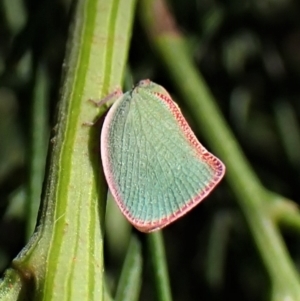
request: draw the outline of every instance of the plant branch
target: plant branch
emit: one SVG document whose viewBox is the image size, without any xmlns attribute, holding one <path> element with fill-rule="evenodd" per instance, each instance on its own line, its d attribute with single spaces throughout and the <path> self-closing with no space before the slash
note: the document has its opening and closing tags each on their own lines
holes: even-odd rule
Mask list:
<svg viewBox="0 0 300 301">
<path fill-rule="evenodd" d="M 185 39 L 179 31 L 174 19 L 163 0 L 148 0 L 141 2 L 141 15 L 143 24 L 153 46 L 165 65 L 177 89 L 184 99 L 205 139 L 224 162 L 227 168 L 226 179 L 236 196 L 238 202 L 244 213 L 264 263 L 271 279 L 273 300 L 282 300 L 288 297 L 293 301 L 300 297 L 300 286 L 299 277 L 291 259 L 278 229 L 268 213 L 268 204 L 271 200 L 269 192 L 263 187 L 251 167 L 218 108 L 211 93 L 204 80 L 196 68 L 186 48 Z"/>
<path fill-rule="evenodd" d="M 100 169 L 101 165 L 99 155 L 99 129 L 86 127 L 82 123 L 95 120 L 96 110 L 87 100 L 102 97 L 121 84 L 126 63 L 135 6 L 135 0 L 122 1 L 118 0 L 77 0 L 74 20 L 68 45 L 62 91 L 54 137 L 51 138 L 52 150 L 50 154 L 50 164 L 46 180 L 39 220 L 39 225 L 27 245 L 13 262 L 14 272 L 18 272 L 30 293 L 29 299 L 40 300 L 104 300 L 103 286 L 103 220 L 107 190 L 104 178 Z"/>
</svg>

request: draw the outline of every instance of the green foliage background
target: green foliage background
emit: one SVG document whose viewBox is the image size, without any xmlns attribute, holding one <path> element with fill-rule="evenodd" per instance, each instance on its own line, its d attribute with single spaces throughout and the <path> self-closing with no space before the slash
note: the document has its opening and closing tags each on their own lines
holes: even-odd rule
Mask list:
<svg viewBox="0 0 300 301">
<path fill-rule="evenodd" d="M 299 202 L 300 158 L 300 91 L 299 87 L 300 71 L 300 4 L 297 0 L 197 1 L 174 1 L 168 2 L 179 29 L 185 38 L 187 50 L 196 68 L 202 75 L 239 144 L 263 186 L 274 193 L 274 203 L 269 210 L 275 224 L 279 226 L 295 268 L 298 269 L 300 248 L 299 240 L 300 224 L 296 206 Z M 72 30 L 71 23 L 75 6 L 70 1 L 3 0 L 0 4 L 0 243 L 0 268 L 4 271 L 26 243 L 34 227 L 44 174 L 45 160 L 49 139 L 53 136 L 57 106 L 60 95 L 67 37 Z M 274 296 L 272 278 L 266 268 L 255 235 L 249 228 L 248 217 L 225 179 L 207 199 L 186 216 L 163 231 L 167 261 L 173 300 L 282 300 Z M 128 62 L 124 82 L 126 88 L 141 79 L 148 78 L 162 85 L 173 95 L 202 143 L 222 158 L 216 149 L 211 149 L 207 137 L 209 129 L 198 127 L 194 112 L 190 110 L 169 71 L 167 65 L 149 36 L 141 0 L 136 11 Z M 104 245 L 107 291 L 115 292 L 131 233 L 129 227 L 109 200 L 108 204 Z M 143 273 L 140 300 L 156 300 L 149 250 L 146 236 L 134 231 L 143 248 Z M 195 104 L 195 111 L 203 109 Z M 285 276 L 282 282 L 289 281 Z M 31 177 L 33 170 L 36 178 Z M 283 198 L 292 199 L 293 203 Z"/>
</svg>

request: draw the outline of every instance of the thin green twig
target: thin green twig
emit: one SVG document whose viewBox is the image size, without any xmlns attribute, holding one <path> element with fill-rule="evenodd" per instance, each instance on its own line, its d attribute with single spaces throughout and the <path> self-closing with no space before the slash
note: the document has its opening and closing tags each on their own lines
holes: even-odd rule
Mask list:
<svg viewBox="0 0 300 301">
<path fill-rule="evenodd" d="M 166 257 L 165 255 L 164 244 L 163 240 L 162 231 L 158 231 L 147 235 L 149 254 L 151 260 L 154 278 L 155 285 L 157 293 L 157 300 L 162 301 L 172 301 L 172 297 L 170 288 Z"/>
<path fill-rule="evenodd" d="M 272 300 L 282 300 L 287 297 L 291 300 L 298 300 L 300 295 L 300 285 L 299 276 L 289 255 L 279 230 L 268 213 L 268 203 L 272 201 L 269 194 L 262 185 L 252 169 L 215 103 L 214 99 L 204 80 L 196 68 L 186 48 L 186 41 L 177 28 L 175 21 L 165 4 L 164 0 L 148 0 L 141 2 L 141 11 L 142 21 L 153 46 L 164 63 L 177 89 L 185 100 L 186 104 L 210 146 L 224 162 L 227 168 L 226 179 L 235 194 L 247 220 L 262 258 L 271 278 L 272 290 Z"/>
<path fill-rule="evenodd" d="M 125 260 L 120 278 L 116 292 L 115 301 L 133 301 L 138 300 L 141 287 L 142 279 L 142 262 L 141 247 L 139 242 L 135 236 L 132 236 L 130 241 Z"/>
<path fill-rule="evenodd" d="M 27 200 L 27 230 L 26 228 L 27 239 L 29 239 L 33 232 L 36 225 L 38 210 L 39 207 L 45 168 L 46 154 L 48 143 L 49 134 L 47 110 L 47 91 L 48 87 L 46 73 L 44 66 L 39 65 L 35 73 L 35 83 L 32 103 L 31 116 L 31 125 L 30 129 L 31 133 L 30 138 L 30 144 L 28 157 L 29 165 L 29 178 Z"/>
</svg>

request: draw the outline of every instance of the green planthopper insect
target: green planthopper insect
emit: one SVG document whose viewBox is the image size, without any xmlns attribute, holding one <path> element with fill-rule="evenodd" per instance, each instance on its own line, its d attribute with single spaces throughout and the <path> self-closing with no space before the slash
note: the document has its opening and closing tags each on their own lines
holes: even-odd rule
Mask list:
<svg viewBox="0 0 300 301">
<path fill-rule="evenodd" d="M 220 160 L 206 150 L 197 139 L 178 107 L 173 101 L 169 94 L 163 87 L 148 80 L 142 80 L 131 90 L 123 94 L 120 90 L 114 93 L 115 100 L 104 120 L 101 136 L 101 155 L 105 176 L 110 190 L 121 211 L 133 226 L 143 232 L 150 232 L 163 228 L 188 212 L 206 197 L 220 181 L 225 173 L 225 166 Z M 107 99 L 97 105 L 105 103 Z"/>
</svg>

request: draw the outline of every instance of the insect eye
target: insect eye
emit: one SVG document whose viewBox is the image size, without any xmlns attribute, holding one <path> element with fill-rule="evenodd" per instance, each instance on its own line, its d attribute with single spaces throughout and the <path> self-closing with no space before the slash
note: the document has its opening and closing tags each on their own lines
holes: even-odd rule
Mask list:
<svg viewBox="0 0 300 301">
<path fill-rule="evenodd" d="M 141 80 L 138 84 L 138 86 L 140 86 L 144 87 L 150 85 L 151 81 L 148 79 L 143 79 L 145 80 Z"/>
</svg>

